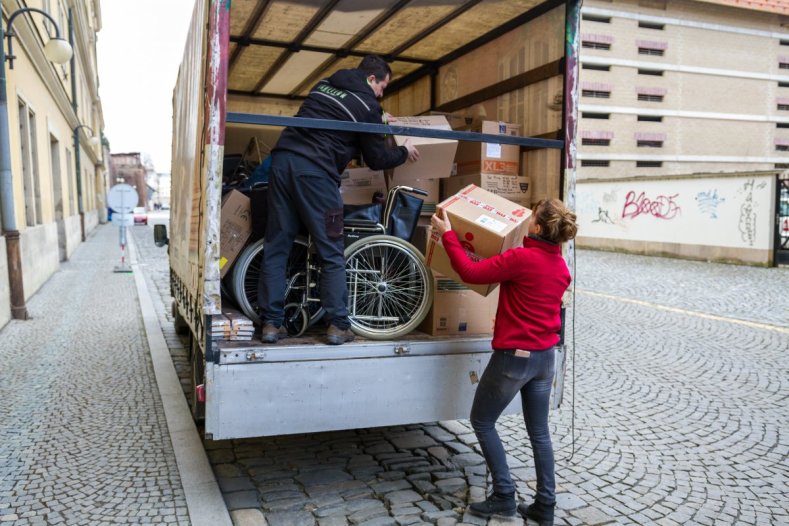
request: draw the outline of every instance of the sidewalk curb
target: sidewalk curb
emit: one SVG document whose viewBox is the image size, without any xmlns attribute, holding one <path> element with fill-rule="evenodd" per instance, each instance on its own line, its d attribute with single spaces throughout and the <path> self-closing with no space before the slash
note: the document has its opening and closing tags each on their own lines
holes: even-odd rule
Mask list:
<svg viewBox="0 0 789 526">
<path fill-rule="evenodd" d="M 167 424 L 185 497 L 190 521 L 193 526 L 232 526 L 232 521 L 210 465 L 180 384 L 142 271 L 137 261 L 133 240 L 129 237 L 128 248 L 139 300 L 140 307 L 158 388 L 164 409 Z"/>
</svg>

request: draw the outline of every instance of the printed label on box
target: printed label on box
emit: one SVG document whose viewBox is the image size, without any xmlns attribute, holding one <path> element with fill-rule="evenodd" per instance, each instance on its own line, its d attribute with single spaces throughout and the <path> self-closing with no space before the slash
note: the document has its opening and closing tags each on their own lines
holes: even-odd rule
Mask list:
<svg viewBox="0 0 789 526">
<path fill-rule="evenodd" d="M 502 155 L 502 151 L 501 144 L 491 143 L 486 143 L 486 156 L 490 158 L 501 159 Z"/>
<path fill-rule="evenodd" d="M 488 229 L 498 233 L 503 231 L 508 225 L 505 223 L 484 215 L 478 217 L 475 221 L 476 223 L 481 225 Z"/>
</svg>

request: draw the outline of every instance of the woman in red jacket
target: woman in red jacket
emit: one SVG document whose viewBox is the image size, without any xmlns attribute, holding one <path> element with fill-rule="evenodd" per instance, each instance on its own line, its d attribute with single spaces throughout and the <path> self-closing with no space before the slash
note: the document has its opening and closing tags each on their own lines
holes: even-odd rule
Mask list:
<svg viewBox="0 0 789 526">
<path fill-rule="evenodd" d="M 510 249 L 499 255 L 478 261 L 468 257 L 443 210 L 432 216 L 432 228 L 440 234 L 453 268 L 465 282 L 473 284 L 501 283 L 501 287 L 492 343 L 494 351 L 477 388 L 471 412 L 470 419 L 492 477 L 493 492 L 484 502 L 470 504 L 469 512 L 486 517 L 497 515 L 510 517 L 516 515 L 515 486 L 511 478 L 503 446 L 495 428 L 498 417 L 517 394 L 521 394 L 524 419 L 533 451 L 537 481 L 537 492 L 534 503 L 517 505 L 517 510 L 525 518 L 536 520 L 542 525 L 553 524 L 555 500 L 554 458 L 548 423 L 549 399 L 555 367 L 555 345 L 559 342 L 561 298 L 572 280 L 561 252 L 561 243 L 574 238 L 577 230 L 575 214 L 565 207 L 560 200 L 539 201 L 528 222 L 528 237 L 524 238 L 522 247 Z"/>
</svg>

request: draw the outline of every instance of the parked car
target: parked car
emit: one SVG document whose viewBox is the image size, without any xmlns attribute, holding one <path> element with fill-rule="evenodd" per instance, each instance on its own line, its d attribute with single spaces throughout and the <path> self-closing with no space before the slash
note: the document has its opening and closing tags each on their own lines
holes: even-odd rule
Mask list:
<svg viewBox="0 0 789 526">
<path fill-rule="evenodd" d="M 133 220 L 135 225 L 148 225 L 148 220 L 147 212 L 145 207 L 135 207 L 133 210 Z"/>
</svg>

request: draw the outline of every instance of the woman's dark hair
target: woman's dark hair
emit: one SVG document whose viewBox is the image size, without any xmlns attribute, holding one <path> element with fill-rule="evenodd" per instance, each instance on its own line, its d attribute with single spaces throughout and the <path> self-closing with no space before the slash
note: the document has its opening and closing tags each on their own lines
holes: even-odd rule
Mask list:
<svg viewBox="0 0 789 526">
<path fill-rule="evenodd" d="M 551 199 L 549 200 L 542 200 L 538 202 L 533 211 L 536 223 L 541 228 L 540 237 L 548 241 L 559 244 L 574 238 L 577 232 L 576 215 L 563 204 L 563 202 L 557 199 Z"/>
<path fill-rule="evenodd" d="M 391 77 L 392 72 L 390 67 L 384 59 L 376 55 L 367 55 L 362 60 L 357 68 L 365 73 L 365 76 L 374 75 L 377 81 L 383 81 L 387 75 Z"/>
</svg>

